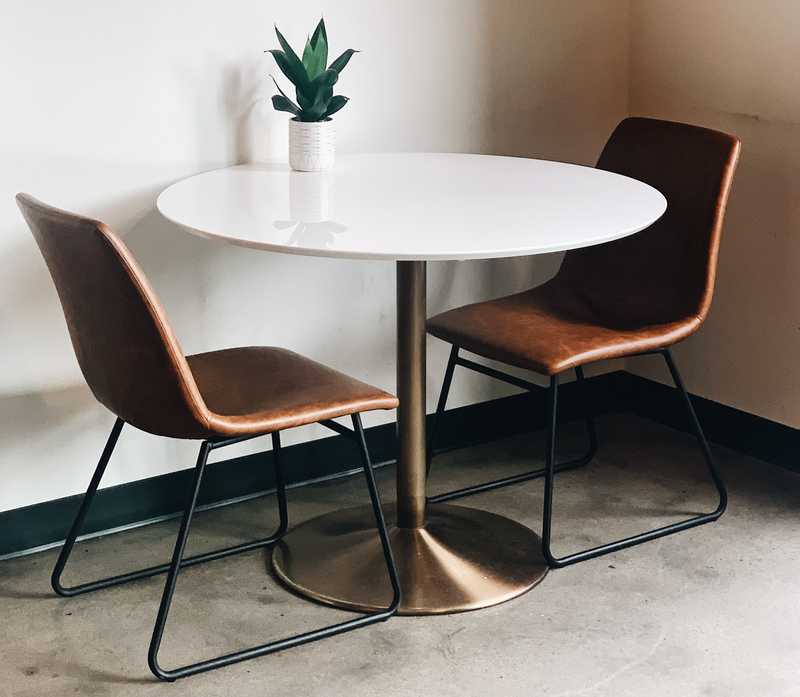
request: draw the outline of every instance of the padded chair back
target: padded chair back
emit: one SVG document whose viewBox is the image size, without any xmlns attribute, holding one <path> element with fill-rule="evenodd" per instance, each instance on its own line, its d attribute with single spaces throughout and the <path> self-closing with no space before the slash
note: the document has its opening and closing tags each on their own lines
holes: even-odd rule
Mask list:
<svg viewBox="0 0 800 697">
<path fill-rule="evenodd" d="M 120 418 L 143 430 L 172 437 L 202 438 L 207 430 L 206 408 L 177 339 L 170 328 L 161 305 L 128 249 L 103 223 L 48 206 L 25 194 L 18 194 L 17 202 L 45 259 L 59 296 L 74 349 L 83 374 L 95 397 Z"/>
<path fill-rule="evenodd" d="M 663 217 L 645 230 L 624 239 L 601 245 L 568 252 L 555 281 L 567 285 L 571 295 L 611 323 L 627 326 L 664 323 L 694 318 L 704 321 L 711 304 L 722 224 L 729 192 L 740 149 L 740 141 L 732 135 L 695 126 L 647 118 L 627 118 L 611 134 L 596 167 L 642 180 L 659 190 L 667 199 L 668 207 Z"/>
</svg>

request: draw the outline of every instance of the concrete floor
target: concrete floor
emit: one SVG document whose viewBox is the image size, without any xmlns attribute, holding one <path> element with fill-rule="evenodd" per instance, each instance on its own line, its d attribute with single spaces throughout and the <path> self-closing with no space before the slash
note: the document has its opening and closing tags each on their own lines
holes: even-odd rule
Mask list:
<svg viewBox="0 0 800 697">
<path fill-rule="evenodd" d="M 715 448 L 732 493 L 728 512 L 719 522 L 552 573 L 533 591 L 507 604 L 478 612 L 427 618 L 397 618 L 356 632 L 166 685 L 153 680 L 146 666 L 146 651 L 164 577 L 68 600 L 54 597 L 47 582 L 56 551 L 0 563 L 0 695 L 19 697 L 78 695 L 302 696 L 307 697 L 529 695 L 771 697 L 800 694 L 797 673 L 800 659 L 800 596 L 798 592 L 800 477 L 756 460 Z M 653 527 L 710 506 L 713 492 L 704 480 L 699 453 L 688 436 L 628 415 L 600 420 L 601 452 L 591 467 L 559 476 L 556 492 L 557 553 Z M 165 667 L 225 652 L 342 618 L 346 613 L 320 607 L 286 593 L 267 575 L 264 551 L 188 569 L 181 577 L 161 654 Z M 77 545 L 73 559 L 82 561 L 80 573 L 67 573 L 70 583 L 167 559 L 177 524 L 169 522 Z M 539 433 L 451 453 L 437 460 L 431 486 L 434 491 L 529 468 L 542 450 Z M 193 552 L 251 537 L 274 520 L 272 497 L 198 515 L 190 546 Z M 291 491 L 290 512 L 294 522 L 364 499 L 363 479 L 355 478 Z M 475 497 L 468 504 L 507 515 L 539 530 L 542 482 L 530 483 Z M 580 429 L 564 428 L 562 455 L 580 450 Z M 385 498 L 391 497 L 393 472 L 385 468 L 378 477 Z"/>
</svg>

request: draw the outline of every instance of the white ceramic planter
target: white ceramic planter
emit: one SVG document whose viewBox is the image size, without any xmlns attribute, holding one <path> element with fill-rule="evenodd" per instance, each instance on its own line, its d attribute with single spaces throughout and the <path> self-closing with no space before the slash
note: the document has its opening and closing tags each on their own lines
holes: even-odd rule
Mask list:
<svg viewBox="0 0 800 697">
<path fill-rule="evenodd" d="M 293 119 L 289 120 L 289 157 L 290 165 L 293 170 L 308 172 L 329 170 L 333 167 L 335 152 L 335 132 L 332 120 L 316 122 L 303 122 Z"/>
</svg>

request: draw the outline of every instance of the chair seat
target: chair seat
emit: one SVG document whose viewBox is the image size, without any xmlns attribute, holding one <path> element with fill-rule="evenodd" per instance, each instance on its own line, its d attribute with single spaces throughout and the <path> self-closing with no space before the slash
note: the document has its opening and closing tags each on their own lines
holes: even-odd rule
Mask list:
<svg viewBox="0 0 800 697">
<path fill-rule="evenodd" d="M 398 400 L 393 395 L 288 350 L 272 347 L 242 347 L 187 356 L 187 361 L 210 414 L 209 430 L 221 436 L 233 436 L 267 433 L 365 411 L 397 408 Z"/>
<path fill-rule="evenodd" d="M 586 302 L 582 302 L 566 289 L 559 289 L 557 284 L 549 283 L 531 290 L 493 300 L 464 306 L 436 315 L 428 320 L 427 327 L 430 334 L 476 354 L 550 376 L 595 361 L 620 357 L 667 347 L 693 333 L 701 325 L 697 317 L 663 324 L 641 324 L 616 322 L 597 315 Z"/>
</svg>

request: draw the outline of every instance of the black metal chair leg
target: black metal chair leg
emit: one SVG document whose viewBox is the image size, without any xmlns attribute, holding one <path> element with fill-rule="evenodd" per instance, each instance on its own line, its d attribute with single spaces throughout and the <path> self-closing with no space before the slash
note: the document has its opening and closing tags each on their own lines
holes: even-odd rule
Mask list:
<svg viewBox="0 0 800 697">
<path fill-rule="evenodd" d="M 71 587 L 64 586 L 61 582 L 61 577 L 74 546 L 75 541 L 83 527 L 87 513 L 95 495 L 124 424 L 121 419 L 117 419 L 104 449 L 101 457 L 75 519 L 69 531 L 51 576 L 51 585 L 57 594 L 64 597 L 70 597 L 154 576 L 169 571 L 170 563 L 162 564 Z M 278 502 L 280 521 L 276 530 L 268 537 L 222 549 L 199 554 L 182 560 L 181 567 L 187 567 L 268 546 L 280 539 L 286 532 L 288 525 L 285 485 L 281 464 L 275 450 L 276 491 Z M 211 449 L 235 442 L 240 439 L 232 439 L 208 444 Z M 273 447 L 276 441 L 273 434 Z"/>
<path fill-rule="evenodd" d="M 666 349 L 663 354 L 674 383 L 681 394 L 688 413 L 694 434 L 700 445 L 707 465 L 719 496 L 719 503 L 714 513 L 718 519 L 727 508 L 727 489 L 713 458 L 710 448 L 695 411 L 673 358 L 670 350 Z"/>
<path fill-rule="evenodd" d="M 332 636 L 374 623 L 384 621 L 396 613 L 401 597 L 399 581 L 392 553 L 360 419 L 357 415 L 353 415 L 353 424 L 361 449 L 362 461 L 371 501 L 387 567 L 387 571 L 393 590 L 393 600 L 386 609 L 315 630 L 171 670 L 162 669 L 158 661 L 158 653 L 172 600 L 179 571 L 184 566 L 181 562 L 209 450 L 209 444 L 205 441 L 200 450 L 193 485 L 182 520 L 156 621 L 148 654 L 148 663 L 153 674 L 160 679 L 170 681 L 196 674 Z M 273 437 L 278 446 L 278 455 L 280 450 L 279 440 Z"/>
<path fill-rule="evenodd" d="M 117 442 L 124 424 L 123 419 L 117 418 L 105 446 L 88 488 L 81 503 L 77 514 L 69 530 L 51 576 L 51 586 L 58 595 L 68 597 L 93 590 L 95 584 L 85 584 L 71 588 L 61 585 L 61 576 L 74 546 L 76 540 L 83 526 L 88 511 Z"/>
<path fill-rule="evenodd" d="M 558 560 L 553 559 L 550 549 L 552 516 L 553 482 L 555 474 L 555 452 L 557 417 L 557 401 L 559 381 L 558 375 L 552 375 L 547 395 L 546 418 L 547 430 L 546 434 L 545 471 L 545 480 L 543 510 L 542 539 L 543 555 L 550 566 L 558 566 Z"/>
<path fill-rule="evenodd" d="M 727 494 L 725 485 L 715 464 L 709 446 L 669 350 L 658 351 L 663 355 L 678 390 L 682 395 L 694 432 L 703 453 L 709 472 L 717 490 L 719 498 L 718 504 L 712 512 L 698 515 L 688 519 L 616 541 L 562 557 L 555 557 L 551 551 L 552 509 L 555 467 L 556 424 L 558 380 L 557 376 L 552 376 L 548 396 L 548 428 L 546 452 L 546 467 L 542 535 L 542 547 L 545 558 L 551 567 L 558 568 L 597 557 L 717 520 L 725 511 L 727 504 Z"/>
<path fill-rule="evenodd" d="M 445 409 L 446 403 L 449 393 L 459 351 L 459 347 L 453 345 L 449 356 L 441 389 L 428 438 L 426 453 L 426 477 L 430 474 L 433 455 L 433 450 L 437 429 L 442 415 Z"/>
<path fill-rule="evenodd" d="M 401 587 L 389 539 L 380 499 L 375 480 L 360 414 L 356 413 L 352 417 L 353 428 L 356 433 L 361 453 L 363 467 L 375 518 L 389 577 L 393 592 L 393 599 L 386 611 L 386 619 L 397 611 L 401 600 Z"/>
<path fill-rule="evenodd" d="M 453 345 L 447 366 L 428 445 L 427 466 L 430 473 L 436 427 L 444 410 L 452 379 L 454 369 L 457 365 L 480 367 L 482 373 L 502 380 L 509 377 L 499 371 L 464 360 L 459 361 L 458 355 L 459 349 Z M 543 477 L 546 471 L 545 467 L 534 470 L 428 497 L 428 503 L 440 503 Z M 593 418 L 588 413 L 585 418 L 589 444 L 589 449 L 584 455 L 573 460 L 555 465 L 556 474 L 584 466 L 592 460 L 597 452 L 598 442 Z M 585 378 L 582 366 L 575 369 L 578 383 L 582 384 Z M 514 384 L 524 385 L 526 381 L 515 380 Z"/>
<path fill-rule="evenodd" d="M 200 448 L 189 498 L 182 519 L 158 612 L 148 654 L 148 663 L 153 674 L 163 680 L 170 680 L 175 678 L 169 673 L 162 670 L 158 663 L 157 656 L 170 607 L 191 523 L 211 447 L 208 441 L 204 441 Z"/>
</svg>

